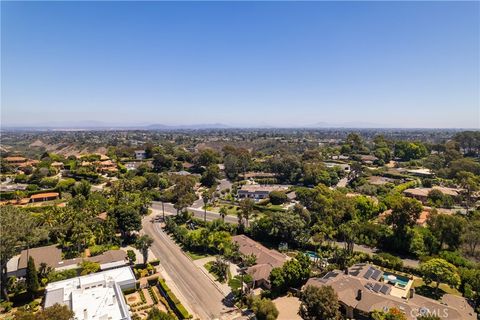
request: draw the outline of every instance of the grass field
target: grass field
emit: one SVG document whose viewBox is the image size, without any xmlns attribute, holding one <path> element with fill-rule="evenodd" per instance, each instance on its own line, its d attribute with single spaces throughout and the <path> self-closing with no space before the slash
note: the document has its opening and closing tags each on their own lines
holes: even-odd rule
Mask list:
<svg viewBox="0 0 480 320">
<path fill-rule="evenodd" d="M 413 286 L 418 294 L 431 298 L 439 300 L 444 294 L 450 294 L 460 296 L 462 296 L 460 292 L 456 289 L 449 286 L 443 283 L 441 283 L 439 287 L 438 294 L 435 293 L 436 286 L 436 282 L 433 282 L 428 285 L 420 278 L 416 278 L 414 281 Z"/>
</svg>

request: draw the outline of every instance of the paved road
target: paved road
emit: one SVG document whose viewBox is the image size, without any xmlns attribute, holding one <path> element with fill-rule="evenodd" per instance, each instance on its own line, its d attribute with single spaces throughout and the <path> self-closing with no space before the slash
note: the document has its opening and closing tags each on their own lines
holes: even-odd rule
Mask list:
<svg viewBox="0 0 480 320">
<path fill-rule="evenodd" d="M 192 207 L 188 207 L 188 211 L 193 212 L 195 217 L 202 219 L 204 218 L 204 210 Z M 176 214 L 176 210 L 171 203 L 164 203 L 165 210 L 165 214 L 168 215 Z M 210 221 L 221 218 L 219 214 L 211 211 L 207 211 L 206 220 Z M 238 218 L 230 215 L 226 215 L 225 218 L 225 222 L 229 223 L 238 224 Z M 151 207 L 156 210 L 162 211 L 162 206 L 161 202 L 153 201 Z"/>
<path fill-rule="evenodd" d="M 222 315 L 230 309 L 224 306 L 222 302 L 224 296 L 206 275 L 183 253 L 181 249 L 162 229 L 159 223 L 151 223 L 152 216 L 146 216 L 143 221 L 143 231 L 154 239 L 151 249 L 153 253 L 161 262 L 161 264 L 184 298 L 182 302 L 201 319 L 211 319 L 222 318 Z"/>
</svg>

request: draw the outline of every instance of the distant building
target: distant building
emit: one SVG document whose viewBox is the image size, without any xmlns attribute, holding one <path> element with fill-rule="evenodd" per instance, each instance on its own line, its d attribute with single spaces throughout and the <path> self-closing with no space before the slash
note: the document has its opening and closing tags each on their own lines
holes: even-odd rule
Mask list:
<svg viewBox="0 0 480 320">
<path fill-rule="evenodd" d="M 124 267 L 102 272 L 96 273 L 48 284 L 45 290 L 45 299 L 44 308 L 59 304 L 68 306 L 75 314 L 74 319 L 83 320 L 130 320 L 130 310 L 121 291 L 135 288 L 135 277 L 130 267 Z"/>
<path fill-rule="evenodd" d="M 287 191 L 289 188 L 289 186 L 283 185 L 243 185 L 242 188 L 237 191 L 238 198 L 250 198 L 258 200 L 268 198 L 270 192 L 275 191 Z"/>
<path fill-rule="evenodd" d="M 19 184 L 13 183 L 15 184 L 4 184 L 0 185 L 0 192 L 21 191 L 26 190 L 26 189 L 28 185 L 26 184 Z"/>
<path fill-rule="evenodd" d="M 459 200 L 459 198 L 461 191 L 460 189 L 444 187 L 436 186 L 435 186 L 431 188 L 410 188 L 403 191 L 404 194 L 409 197 L 414 198 L 422 202 L 422 203 L 426 203 L 426 202 L 428 198 L 428 194 L 433 190 L 437 190 L 441 192 L 445 195 L 447 195 L 451 197 L 455 200 Z"/>
<path fill-rule="evenodd" d="M 244 179 L 260 179 L 275 178 L 276 176 L 276 174 L 275 173 L 265 172 L 246 172 L 245 174 L 241 173 L 239 176 Z"/>
<path fill-rule="evenodd" d="M 259 243 L 244 235 L 237 235 L 232 237 L 232 241 L 238 245 L 240 253 L 247 256 L 253 254 L 256 258 L 256 264 L 247 269 L 247 273 L 252 276 L 254 283 L 254 287 L 261 287 L 270 288 L 269 276 L 271 271 L 274 267 L 281 267 L 287 261 L 287 257 L 278 251 L 272 250 L 265 247 Z"/>
<path fill-rule="evenodd" d="M 360 155 L 359 157 L 362 163 L 367 164 L 365 165 L 370 165 L 374 163 L 374 162 L 379 159 L 375 156 L 371 155 Z"/>
<path fill-rule="evenodd" d="M 325 162 L 324 161 L 324 165 L 329 168 L 340 167 L 344 172 L 348 172 L 352 169 L 350 169 L 350 165 L 345 163 L 326 162 Z"/>
<path fill-rule="evenodd" d="M 30 201 L 31 203 L 38 202 L 49 201 L 59 199 L 60 194 L 56 192 L 51 192 L 49 193 L 43 193 L 35 194 L 30 197 Z"/>
<path fill-rule="evenodd" d="M 430 169 L 426 168 L 420 168 L 418 169 L 408 169 L 405 171 L 409 173 L 409 174 L 421 177 L 433 177 L 434 175 L 434 174 Z"/>
<path fill-rule="evenodd" d="M 135 150 L 135 158 L 138 160 L 142 160 L 147 158 L 147 155 L 145 150 Z"/>
<path fill-rule="evenodd" d="M 63 169 L 64 167 L 64 163 L 55 161 L 56 162 L 52 162 L 51 165 L 51 167 L 58 169 Z"/>
<path fill-rule="evenodd" d="M 24 157 L 18 156 L 8 156 L 10 157 L 6 157 L 2 159 L 7 163 L 11 165 L 20 165 L 26 162 L 27 162 L 28 159 Z"/>
</svg>

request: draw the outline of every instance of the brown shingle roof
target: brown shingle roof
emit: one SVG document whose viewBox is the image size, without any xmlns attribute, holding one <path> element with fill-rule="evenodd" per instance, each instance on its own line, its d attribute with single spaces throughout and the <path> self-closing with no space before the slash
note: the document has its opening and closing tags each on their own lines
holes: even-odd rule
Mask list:
<svg viewBox="0 0 480 320">
<path fill-rule="evenodd" d="M 340 271 L 335 272 L 333 276 L 328 276 L 330 273 L 323 278 L 310 278 L 307 282 L 305 286 L 324 286 L 329 285 L 334 289 L 338 296 L 340 302 L 353 308 L 361 311 L 367 313 L 377 310 L 383 311 L 392 308 L 397 308 L 406 315 L 407 319 L 415 319 L 421 308 L 426 308 L 432 312 L 447 312 L 448 319 L 461 320 L 469 319 L 474 320 L 475 316 L 470 309 L 460 310 L 454 303 L 446 305 L 434 300 L 416 294 L 408 300 L 388 294 L 377 293 L 370 290 L 366 286 L 368 282 L 378 283 L 371 279 L 368 280 L 363 277 L 364 271 L 366 269 L 364 265 L 356 265 L 348 270 L 351 272 L 347 275 Z M 357 295 L 359 290 L 361 290 L 361 299 L 357 300 Z M 358 274 L 352 274 L 355 268 L 359 269 Z M 383 286 L 388 284 L 381 283 Z"/>
<path fill-rule="evenodd" d="M 29 257 L 31 256 L 34 260 L 36 267 L 39 267 L 41 263 L 45 263 L 49 266 L 53 268 L 57 267 L 58 263 L 62 260 L 61 254 L 61 250 L 55 245 L 50 245 L 52 246 L 47 246 L 35 248 L 32 248 L 28 250 L 23 250 L 21 253 L 18 264 L 18 269 L 23 269 L 27 267 L 28 256 Z"/>
<path fill-rule="evenodd" d="M 88 258 L 88 260 L 101 264 L 103 264 L 113 262 L 122 261 L 126 259 L 126 254 L 124 251 L 120 250 L 109 250 L 100 255 L 91 257 Z"/>
<path fill-rule="evenodd" d="M 27 160 L 26 158 L 19 156 L 9 156 L 11 157 L 6 157 L 3 159 L 7 162 L 22 162 Z"/>
<path fill-rule="evenodd" d="M 255 254 L 256 258 L 256 264 L 268 264 L 274 267 L 279 267 L 283 265 L 287 260 L 286 256 L 277 251 L 269 249 L 265 247 L 259 243 L 244 235 L 237 235 L 232 237 L 232 241 L 236 242 L 239 246 L 239 250 L 242 254 L 247 255 Z"/>
</svg>

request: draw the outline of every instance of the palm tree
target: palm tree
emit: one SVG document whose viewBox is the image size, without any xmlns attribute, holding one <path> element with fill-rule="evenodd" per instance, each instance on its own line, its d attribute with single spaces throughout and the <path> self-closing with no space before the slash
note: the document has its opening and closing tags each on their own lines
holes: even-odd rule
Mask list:
<svg viewBox="0 0 480 320">
<path fill-rule="evenodd" d="M 202 194 L 202 198 L 204 205 L 204 222 L 206 222 L 206 219 L 207 205 L 209 202 L 211 198 L 211 196 L 207 189 L 206 191 L 205 190 Z"/>
<path fill-rule="evenodd" d="M 224 205 L 222 208 L 221 206 L 219 213 L 221 217 L 223 222 L 224 222 L 225 218 L 225 217 L 227 214 L 227 209 Z"/>
<path fill-rule="evenodd" d="M 249 198 L 245 198 L 245 199 L 240 201 L 240 207 L 241 213 L 243 217 L 246 221 L 246 225 L 248 228 L 250 214 L 252 213 L 254 208 L 254 204 L 255 204 L 253 200 Z"/>
<path fill-rule="evenodd" d="M 140 251 L 142 253 L 143 259 L 144 264 L 146 264 L 148 260 L 148 251 L 151 246 L 153 242 L 153 240 L 150 236 L 146 235 L 141 235 L 136 241 L 134 245 L 134 247 Z"/>
</svg>

